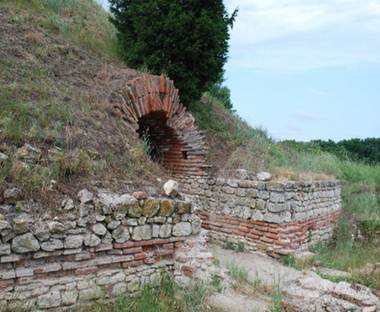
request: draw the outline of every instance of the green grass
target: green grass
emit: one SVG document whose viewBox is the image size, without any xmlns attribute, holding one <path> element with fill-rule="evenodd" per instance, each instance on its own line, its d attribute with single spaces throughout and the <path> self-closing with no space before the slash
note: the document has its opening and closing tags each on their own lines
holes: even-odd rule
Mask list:
<svg viewBox="0 0 380 312">
<path fill-rule="evenodd" d="M 232 250 L 236 252 L 243 252 L 245 251 L 245 247 L 244 242 L 241 242 L 235 243 L 227 241 L 223 246 L 223 248 L 228 250 Z"/>
<path fill-rule="evenodd" d="M 160 283 L 158 285 L 146 284 L 135 297 L 121 296 L 109 303 L 98 303 L 89 307 L 76 309 L 75 311 L 79 312 L 143 312 L 199 312 L 206 311 L 206 303 L 205 303 L 208 293 L 208 286 L 202 282 L 194 282 L 185 287 L 181 287 L 174 282 L 173 278 L 166 274 L 164 274 L 161 279 Z"/>
<path fill-rule="evenodd" d="M 248 283 L 248 272 L 245 268 L 241 267 L 240 267 L 235 263 L 232 262 L 227 265 L 228 271 L 228 273 L 232 279 L 236 282 L 240 284 L 244 283 Z"/>
<path fill-rule="evenodd" d="M 347 226 L 339 226 L 337 233 L 336 241 L 329 245 L 316 248 L 317 260 L 325 266 L 340 269 L 347 269 L 364 266 L 367 262 L 371 263 L 379 261 L 380 213 L 380 165 L 370 165 L 345 159 L 322 151 L 315 147 L 299 148 L 293 144 L 286 142 L 274 142 L 263 129 L 253 129 L 238 117 L 225 109 L 214 99 L 205 98 L 200 102 L 194 104 L 190 109 L 195 116 L 200 128 L 206 132 L 208 140 L 213 148 L 213 153 L 228 160 L 223 164 L 223 169 L 227 171 L 239 168 L 244 168 L 250 171 L 257 172 L 265 170 L 271 172 L 278 179 L 301 180 L 324 179 L 335 177 L 342 181 L 342 191 L 344 215 L 343 222 Z M 365 238 L 365 242 L 351 242 L 354 228 L 353 223 L 357 224 Z"/>
<path fill-rule="evenodd" d="M 94 0 L 3 0 L 0 7 L 6 7 L 18 10 L 27 10 L 32 11 L 34 15 L 39 17 L 41 24 L 47 32 L 53 35 L 60 35 L 74 43 L 107 59 L 114 60 L 119 59 L 119 47 L 115 29 L 108 19 L 108 13 Z M 15 18 L 15 22 L 23 22 L 23 15 L 20 14 Z"/>
</svg>

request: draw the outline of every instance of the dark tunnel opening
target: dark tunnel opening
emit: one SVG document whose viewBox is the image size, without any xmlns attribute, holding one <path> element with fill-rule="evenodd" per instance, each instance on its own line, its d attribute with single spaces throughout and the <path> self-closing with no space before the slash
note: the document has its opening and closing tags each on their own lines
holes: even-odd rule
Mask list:
<svg viewBox="0 0 380 312">
<path fill-rule="evenodd" d="M 187 152 L 184 148 L 184 144 L 174 129 L 167 125 L 167 114 L 163 111 L 159 111 L 157 112 L 152 112 L 141 117 L 138 122 L 139 127 L 137 131 L 141 140 L 142 140 L 146 150 L 149 154 L 152 160 L 160 164 L 171 171 L 178 171 L 182 164 L 188 157 Z"/>
</svg>

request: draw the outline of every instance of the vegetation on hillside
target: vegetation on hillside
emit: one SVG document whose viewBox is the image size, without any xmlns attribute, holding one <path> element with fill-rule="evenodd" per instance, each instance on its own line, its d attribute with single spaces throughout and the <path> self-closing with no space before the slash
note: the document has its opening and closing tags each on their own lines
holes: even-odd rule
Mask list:
<svg viewBox="0 0 380 312">
<path fill-rule="evenodd" d="M 59 203 L 55 198 L 58 193 L 74 191 L 82 184 L 95 180 L 100 180 L 118 188 L 119 183 L 113 183 L 118 179 L 156 183 L 156 176 L 165 176 L 164 172 L 145 155 L 143 144 L 139 142 L 137 134 L 111 112 L 108 100 L 110 93 L 126 80 L 136 77 L 139 73 L 126 67 L 118 60 L 116 31 L 108 19 L 108 14 L 93 0 L 5 0 L 0 3 L 0 151 L 9 156 L 8 161 L 0 163 L 0 191 L 10 185 L 17 185 L 22 187 L 25 196 L 50 198 L 52 209 Z M 20 162 L 17 151 L 26 144 L 30 144 L 41 152 L 32 164 Z M 56 187 L 60 192 L 49 191 L 52 181 L 56 181 Z"/>
<path fill-rule="evenodd" d="M 110 0 L 112 16 L 111 20 L 118 30 L 118 37 L 123 48 L 123 55 L 128 65 L 136 68 L 143 67 L 155 74 L 165 73 L 175 81 L 176 87 L 180 90 L 182 102 L 187 105 L 200 98 L 202 93 L 207 90 L 214 84 L 221 80 L 223 73 L 223 66 L 227 60 L 229 29 L 233 24 L 237 11 L 230 16 L 228 14 L 222 0 L 204 1 L 191 1 L 151 0 L 143 1 L 121 0 Z"/>
<path fill-rule="evenodd" d="M 343 201 L 344 217 L 340 225 L 334 242 L 330 245 L 316 247 L 317 259 L 327 266 L 347 270 L 351 270 L 364 266 L 368 263 L 376 263 L 380 257 L 380 165 L 373 165 L 351 160 L 322 150 L 316 147 L 310 148 L 302 148 L 302 144 L 295 146 L 294 142 L 275 142 L 264 130 L 252 128 L 239 117 L 225 109 L 224 105 L 208 94 L 202 98 L 203 103 L 195 103 L 191 108 L 200 128 L 204 130 L 211 150 L 208 161 L 214 165 L 214 169 L 222 173 L 239 168 L 244 168 L 254 172 L 265 170 L 273 173 L 276 179 L 283 180 L 306 180 L 325 179 L 336 177 L 342 181 L 343 189 Z M 380 281 L 374 281 L 366 275 L 369 280 L 364 282 L 371 285 L 379 285 Z M 360 231 L 359 240 L 353 240 Z"/>
<path fill-rule="evenodd" d="M 344 140 L 337 142 L 330 140 L 326 141 L 320 140 L 315 140 L 308 142 L 298 142 L 289 140 L 285 142 L 287 145 L 291 145 L 294 149 L 303 151 L 307 150 L 314 151 L 318 151 L 318 150 L 330 153 L 335 155 L 341 159 L 347 159 L 355 161 L 359 161 L 364 162 L 368 164 L 380 164 L 380 138 L 368 138 L 364 139 L 354 139 Z"/>
</svg>

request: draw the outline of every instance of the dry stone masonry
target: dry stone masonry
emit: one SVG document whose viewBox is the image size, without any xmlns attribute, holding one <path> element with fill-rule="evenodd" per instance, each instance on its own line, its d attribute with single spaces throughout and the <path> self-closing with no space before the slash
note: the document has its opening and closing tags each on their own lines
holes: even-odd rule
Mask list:
<svg viewBox="0 0 380 312">
<path fill-rule="evenodd" d="M 237 178 L 227 178 L 181 177 L 183 190 L 194 203 L 202 220 L 202 226 L 209 231 L 210 239 L 220 243 L 231 242 L 243 242 L 249 250 L 262 250 L 273 256 L 286 255 L 298 251 L 306 250 L 317 242 L 329 240 L 332 236 L 337 221 L 341 213 L 341 187 L 339 181 L 291 182 L 279 182 L 267 181 L 270 177 L 261 174 L 252 178 L 247 175 Z"/>
<path fill-rule="evenodd" d="M 143 192 L 137 192 L 132 195 L 100 191 L 95 194 L 85 189 L 79 192 L 77 200 L 66 198 L 61 204 L 66 213 L 64 218 L 36 218 L 27 213 L 18 211 L 17 202 L 9 200 L 7 205 L 0 206 L 0 231 L 1 235 L 0 252 L 0 306 L 15 310 L 24 308 L 50 309 L 60 307 L 71 307 L 99 299 L 106 299 L 121 294 L 138 292 L 143 284 L 159 282 L 161 272 L 165 271 L 175 275 L 177 282 L 185 282 L 194 275 L 202 275 L 211 256 L 205 247 L 204 234 L 200 236 L 201 226 L 200 219 L 192 213 L 192 207 L 190 202 L 178 199 L 149 197 Z M 15 195 L 15 190 L 11 189 L 6 191 Z"/>
</svg>

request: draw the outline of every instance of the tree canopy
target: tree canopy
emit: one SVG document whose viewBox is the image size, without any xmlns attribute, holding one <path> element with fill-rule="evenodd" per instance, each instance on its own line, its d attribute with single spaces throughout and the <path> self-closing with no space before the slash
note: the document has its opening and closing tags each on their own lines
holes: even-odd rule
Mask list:
<svg viewBox="0 0 380 312">
<path fill-rule="evenodd" d="M 232 15 L 228 15 L 222 0 L 146 0 L 142 1 L 130 0 L 110 0 L 111 18 L 112 23 L 116 26 L 124 57 L 128 65 L 138 68 L 145 68 L 155 74 L 166 73 L 180 90 L 182 102 L 187 105 L 200 98 L 201 94 L 212 87 L 216 83 L 222 80 L 223 67 L 227 59 L 228 50 L 229 30 L 232 26 L 237 13 L 236 9 Z"/>
</svg>

